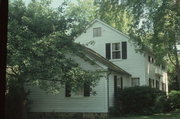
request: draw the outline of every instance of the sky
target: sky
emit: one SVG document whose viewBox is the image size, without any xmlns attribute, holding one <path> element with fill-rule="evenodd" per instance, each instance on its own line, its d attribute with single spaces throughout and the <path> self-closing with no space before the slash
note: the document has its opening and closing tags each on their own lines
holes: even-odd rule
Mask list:
<svg viewBox="0 0 180 119">
<path fill-rule="evenodd" d="M 52 5 L 51 3 L 52 8 L 58 8 L 64 0 L 52 0 Z M 27 4 L 32 0 L 22 0 L 25 1 L 26 5 Z M 178 50 L 180 50 L 180 45 L 177 45 Z M 75 2 L 77 0 L 71 0 L 69 1 Z M 9 1 L 13 1 L 15 0 L 11 0 Z"/>
<path fill-rule="evenodd" d="M 60 4 L 64 1 L 62 0 L 52 0 L 52 2 L 51 6 L 54 8 L 56 8 L 60 5 L 62 5 Z M 22 0 L 25 1 L 26 5 L 27 4 L 32 0 Z"/>
<path fill-rule="evenodd" d="M 52 8 L 56 8 L 60 6 L 58 5 L 62 5 L 60 4 L 65 0 L 52 0 L 52 5 L 51 3 Z M 27 4 L 32 0 L 22 0 L 25 1 L 26 5 Z M 76 0 L 69 0 L 73 2 Z"/>
</svg>

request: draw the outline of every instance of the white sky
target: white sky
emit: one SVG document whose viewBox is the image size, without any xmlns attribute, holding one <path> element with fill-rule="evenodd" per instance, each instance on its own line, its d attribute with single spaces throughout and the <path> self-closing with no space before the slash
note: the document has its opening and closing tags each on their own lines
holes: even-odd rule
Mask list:
<svg viewBox="0 0 180 119">
<path fill-rule="evenodd" d="M 60 6 L 58 5 L 62 5 L 60 4 L 65 0 L 52 0 L 52 5 L 51 3 L 52 8 L 56 8 Z M 25 1 L 26 5 L 27 4 L 32 0 L 22 0 Z M 177 47 L 180 51 L 180 45 L 177 45 Z M 68 0 L 74 2 L 77 0 Z M 15 0 L 11 0 L 9 1 L 13 1 Z"/>
<path fill-rule="evenodd" d="M 61 3 L 65 0 L 52 0 L 52 3 L 51 5 L 53 8 L 57 8 L 60 4 L 61 6 Z M 25 1 L 26 4 L 30 3 L 31 0 L 22 0 Z"/>
</svg>

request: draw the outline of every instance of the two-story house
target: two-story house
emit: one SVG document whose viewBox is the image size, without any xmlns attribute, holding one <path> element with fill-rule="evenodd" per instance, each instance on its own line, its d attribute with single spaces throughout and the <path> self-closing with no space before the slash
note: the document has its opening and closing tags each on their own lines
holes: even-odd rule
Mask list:
<svg viewBox="0 0 180 119">
<path fill-rule="evenodd" d="M 109 111 L 109 108 L 114 105 L 114 99 L 115 93 L 118 89 L 122 89 L 128 87 L 143 85 L 150 86 L 154 88 L 158 88 L 161 90 L 168 91 L 168 86 L 167 75 L 165 67 L 161 66 L 157 66 L 154 64 L 155 60 L 153 57 L 153 54 L 145 51 L 143 53 L 137 52 L 137 48 L 127 35 L 121 32 L 101 21 L 96 19 L 88 25 L 86 31 L 76 38 L 75 42 L 86 45 L 85 51 L 85 55 L 94 61 L 95 61 L 95 65 L 93 65 L 79 57 L 71 55 L 74 61 L 78 63 L 83 69 L 92 71 L 101 70 L 104 76 L 100 79 L 97 85 L 94 89 L 97 94 L 95 95 L 86 92 L 85 89 L 79 90 L 79 92 L 69 92 L 72 94 L 67 94 L 66 86 L 62 86 L 62 88 L 59 93 L 55 95 L 46 93 L 41 89 L 37 87 L 30 88 L 32 93 L 28 97 L 34 102 L 31 106 L 30 112 L 32 116 L 48 116 L 52 115 L 57 116 L 79 116 L 88 118 L 89 117 L 106 117 Z"/>
<path fill-rule="evenodd" d="M 97 19 L 96 19 L 88 25 L 86 31 L 76 38 L 75 42 L 85 45 L 89 48 L 100 54 L 102 56 L 131 74 L 132 75 L 131 80 L 131 86 L 137 86 L 144 85 L 148 86 L 155 87 L 161 90 L 168 91 L 168 83 L 167 74 L 165 66 L 160 65 L 160 66 L 155 65 L 155 60 L 153 56 L 153 53 L 149 51 L 139 52 L 137 51 L 139 47 L 133 43 L 136 43 L 130 39 L 129 36 L 119 31 L 105 23 Z M 88 45 L 86 45 L 88 43 L 92 43 Z"/>
</svg>

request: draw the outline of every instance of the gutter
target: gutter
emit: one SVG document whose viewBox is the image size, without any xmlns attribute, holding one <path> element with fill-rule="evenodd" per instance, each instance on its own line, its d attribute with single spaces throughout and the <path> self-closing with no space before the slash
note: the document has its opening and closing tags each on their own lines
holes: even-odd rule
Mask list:
<svg viewBox="0 0 180 119">
<path fill-rule="evenodd" d="M 111 70 L 108 74 L 107 72 L 107 105 L 108 111 L 107 118 L 109 119 L 109 110 L 110 112 L 109 107 L 109 75 L 111 74 Z"/>
</svg>

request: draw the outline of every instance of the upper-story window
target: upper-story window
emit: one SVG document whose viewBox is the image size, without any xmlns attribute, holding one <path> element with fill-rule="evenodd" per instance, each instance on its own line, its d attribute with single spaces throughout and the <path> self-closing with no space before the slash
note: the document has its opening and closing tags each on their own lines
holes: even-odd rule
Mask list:
<svg viewBox="0 0 180 119">
<path fill-rule="evenodd" d="M 120 59 L 121 58 L 121 54 L 120 43 L 112 43 L 112 59 Z"/>
<path fill-rule="evenodd" d="M 148 61 L 151 63 L 155 63 L 155 61 L 153 57 L 149 56 L 148 57 Z"/>
<path fill-rule="evenodd" d="M 93 37 L 100 37 L 101 35 L 101 27 L 96 27 L 98 28 L 93 28 Z"/>
<path fill-rule="evenodd" d="M 105 48 L 106 46 L 105 50 L 106 48 L 106 58 L 109 59 L 127 59 L 127 42 L 120 42 L 122 43 L 119 42 L 117 43 L 106 43 Z"/>
</svg>

